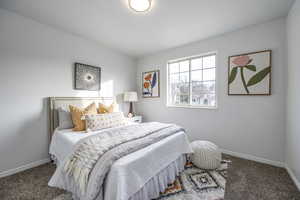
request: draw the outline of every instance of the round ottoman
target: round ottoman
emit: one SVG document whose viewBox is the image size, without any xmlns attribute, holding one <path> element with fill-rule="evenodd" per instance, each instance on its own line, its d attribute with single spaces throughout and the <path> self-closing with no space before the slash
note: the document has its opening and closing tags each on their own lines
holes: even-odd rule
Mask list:
<svg viewBox="0 0 300 200">
<path fill-rule="evenodd" d="M 191 157 L 193 164 L 199 168 L 204 169 L 215 169 L 219 167 L 220 167 L 221 161 L 221 153 L 218 147 L 218 146 L 211 142 L 207 141 L 195 141 L 191 143 L 191 148 L 192 148 L 194 152 Z"/>
</svg>

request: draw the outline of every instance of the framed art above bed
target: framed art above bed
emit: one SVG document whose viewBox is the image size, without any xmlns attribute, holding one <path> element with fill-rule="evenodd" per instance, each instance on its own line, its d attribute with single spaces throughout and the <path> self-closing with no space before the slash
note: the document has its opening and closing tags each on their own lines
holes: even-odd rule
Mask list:
<svg viewBox="0 0 300 200">
<path fill-rule="evenodd" d="M 75 74 L 74 81 L 74 87 L 76 90 L 80 90 L 99 91 L 101 88 L 101 68 L 99 67 L 89 65 L 80 63 L 75 63 L 75 69 L 74 76 Z"/>
</svg>

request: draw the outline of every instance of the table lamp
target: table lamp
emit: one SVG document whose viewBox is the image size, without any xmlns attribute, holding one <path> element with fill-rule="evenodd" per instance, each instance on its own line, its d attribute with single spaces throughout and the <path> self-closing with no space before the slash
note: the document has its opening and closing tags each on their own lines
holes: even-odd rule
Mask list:
<svg viewBox="0 0 300 200">
<path fill-rule="evenodd" d="M 124 95 L 124 101 L 126 102 L 130 102 L 129 112 L 127 116 L 129 117 L 133 117 L 134 115 L 133 106 L 133 102 L 137 102 L 138 100 L 137 96 L 137 92 L 125 92 Z"/>
</svg>

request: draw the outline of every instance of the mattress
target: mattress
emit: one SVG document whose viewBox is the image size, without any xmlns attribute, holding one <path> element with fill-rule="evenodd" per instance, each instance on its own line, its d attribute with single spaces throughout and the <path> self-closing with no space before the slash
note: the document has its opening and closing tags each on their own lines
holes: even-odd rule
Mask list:
<svg viewBox="0 0 300 200">
<path fill-rule="evenodd" d="M 189 146 L 189 143 L 186 134 L 183 132 L 179 132 L 147 147 L 123 157 L 115 162 L 112 166 L 110 171 L 106 178 L 104 195 L 105 193 L 105 200 L 128 199 L 137 192 L 153 177 L 177 159 L 183 154 L 192 152 Z M 53 136 L 50 147 L 50 154 L 55 156 L 58 165 L 64 161 L 72 152 L 75 144 L 82 139 L 96 133 L 74 132 L 70 129 L 63 130 L 56 130 Z"/>
</svg>

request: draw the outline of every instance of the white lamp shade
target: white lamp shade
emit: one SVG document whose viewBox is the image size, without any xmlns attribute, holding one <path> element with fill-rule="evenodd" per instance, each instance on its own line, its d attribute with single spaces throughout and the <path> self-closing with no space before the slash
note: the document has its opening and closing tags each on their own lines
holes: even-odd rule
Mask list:
<svg viewBox="0 0 300 200">
<path fill-rule="evenodd" d="M 127 102 L 134 102 L 138 101 L 137 94 L 137 92 L 125 92 L 124 95 L 124 101 Z"/>
</svg>

